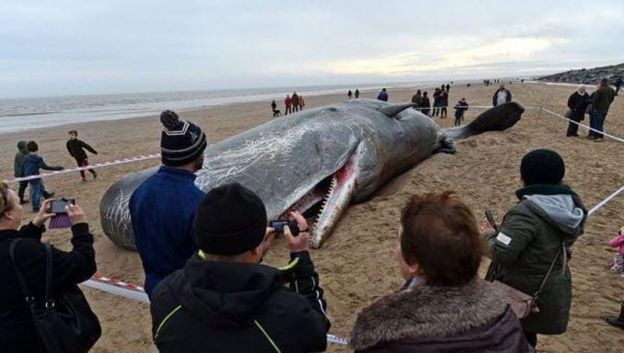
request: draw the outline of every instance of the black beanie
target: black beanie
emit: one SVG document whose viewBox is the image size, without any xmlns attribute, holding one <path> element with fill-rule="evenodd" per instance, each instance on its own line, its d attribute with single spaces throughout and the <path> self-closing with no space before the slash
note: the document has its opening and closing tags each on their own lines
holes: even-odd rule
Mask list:
<svg viewBox="0 0 624 353">
<path fill-rule="evenodd" d="M 197 159 L 205 149 L 207 145 L 207 139 L 205 133 L 196 125 L 186 121 L 180 120 L 177 114 L 172 111 L 166 110 L 161 113 L 160 118 L 163 128 L 161 135 L 161 157 L 163 165 L 172 166 L 181 166 L 189 163 Z"/>
<path fill-rule="evenodd" d="M 198 248 L 207 253 L 217 255 L 236 255 L 241 254 L 256 247 L 263 241 L 267 225 L 267 218 L 266 211 L 263 201 L 252 191 L 237 183 L 231 183 L 212 189 L 202 200 L 197 210 L 194 222 L 194 236 Z"/>
<path fill-rule="evenodd" d="M 565 174 L 565 167 L 564 162 L 560 155 L 552 150 L 544 149 L 537 149 L 526 154 L 523 158 L 521 164 L 521 175 L 522 179 L 527 186 L 535 184 L 559 184 L 562 180 Z"/>
</svg>

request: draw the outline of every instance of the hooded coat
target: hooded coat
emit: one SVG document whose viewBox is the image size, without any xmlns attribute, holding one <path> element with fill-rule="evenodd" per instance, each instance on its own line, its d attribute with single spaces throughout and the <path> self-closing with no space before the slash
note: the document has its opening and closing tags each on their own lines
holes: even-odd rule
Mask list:
<svg viewBox="0 0 624 353">
<path fill-rule="evenodd" d="M 362 311 L 358 316 L 351 335 L 350 346 L 358 353 L 432 353 L 436 352 L 455 353 L 481 352 L 498 353 L 510 353 L 533 352 L 526 340 L 519 321 L 505 302 L 498 291 L 485 281 L 475 278 L 463 286 L 451 287 L 420 285 L 384 297 Z"/>
<path fill-rule="evenodd" d="M 29 153 L 26 147 L 27 142 L 25 141 L 20 141 L 17 143 L 17 147 L 18 151 L 15 156 L 14 163 L 14 175 L 17 179 L 18 178 L 23 176 L 22 171 L 23 161 L 25 156 L 29 154 Z"/>
<path fill-rule="evenodd" d="M 324 313 L 325 306 L 318 278 L 308 252 L 291 254 L 293 260 L 286 271 L 259 264 L 206 261 L 197 254 L 191 257 L 184 268 L 163 279 L 153 292 L 151 308 L 154 340 L 161 353 L 194 352 L 233 353 L 320 352 L 326 349 L 326 335 L 330 325 Z"/>
<path fill-rule="evenodd" d="M 571 252 L 570 248 L 582 233 L 587 216 L 587 212 L 578 195 L 565 185 L 541 185 L 537 184 L 520 189 L 516 193 L 520 201 L 504 216 L 499 232 L 488 235 L 487 239 L 492 257 L 492 263 L 488 272 L 488 278 L 498 280 L 529 295 L 536 293 L 558 251 L 561 250 L 550 275 L 537 302 L 539 313 L 533 313 L 521 321 L 524 331 L 541 334 L 561 334 L 567 330 L 572 296 L 572 276 L 567 263 Z"/>
</svg>

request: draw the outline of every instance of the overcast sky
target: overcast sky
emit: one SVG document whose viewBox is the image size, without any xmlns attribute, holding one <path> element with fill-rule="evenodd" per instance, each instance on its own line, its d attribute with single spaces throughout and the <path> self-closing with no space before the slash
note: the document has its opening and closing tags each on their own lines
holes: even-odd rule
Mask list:
<svg viewBox="0 0 624 353">
<path fill-rule="evenodd" d="M 490 77 L 496 75 L 525 75 L 624 62 L 624 0 L 602 1 L 410 1 L 373 0 L 309 1 L 249 1 L 63 0 L 1 0 L 0 5 L 0 97 L 257 87 L 409 81 Z"/>
</svg>

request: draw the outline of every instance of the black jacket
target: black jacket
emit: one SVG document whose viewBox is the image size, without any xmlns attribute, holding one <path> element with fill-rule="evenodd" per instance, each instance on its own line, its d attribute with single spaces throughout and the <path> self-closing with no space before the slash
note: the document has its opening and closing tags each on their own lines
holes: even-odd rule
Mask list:
<svg viewBox="0 0 624 353">
<path fill-rule="evenodd" d="M 499 89 L 494 93 L 492 103 L 493 106 L 497 106 L 497 100 L 499 92 L 503 91 L 506 93 L 506 97 L 505 102 L 511 102 L 512 98 L 512 95 L 510 91 L 506 89 L 502 88 L 504 89 Z"/>
<path fill-rule="evenodd" d="M 589 105 L 591 101 L 589 95 L 586 93 L 582 95 L 575 91 L 569 98 L 567 104 L 568 108 L 572 111 L 572 115 L 570 117 L 572 120 L 579 121 L 583 120 L 587 106 Z"/>
<path fill-rule="evenodd" d="M 83 160 L 87 159 L 87 155 L 84 149 L 86 149 L 90 152 L 97 155 L 97 151 L 95 150 L 89 145 L 81 140 L 77 139 L 73 140 L 69 139 L 66 144 L 67 149 L 71 156 L 77 160 Z"/>
<path fill-rule="evenodd" d="M 17 245 L 15 252 L 17 264 L 25 277 L 29 288 L 42 296 L 45 290 L 46 249 L 44 245 L 40 240 L 44 229 L 36 227 L 31 223 L 18 230 L 0 230 L 0 275 L 3 281 L 3 288 L 0 292 L 0 348 L 3 353 L 27 353 L 44 352 L 39 349 L 37 335 L 34 329 L 30 312 L 25 303 L 10 257 L 10 245 L 13 239 L 20 238 L 24 239 Z M 73 247 L 72 251 L 66 252 L 53 248 L 53 291 L 77 290 L 76 285 L 90 278 L 96 272 L 95 253 L 93 247 L 93 237 L 89 232 L 88 225 L 83 223 L 72 226 L 73 236 L 71 240 Z"/>
<path fill-rule="evenodd" d="M 192 353 L 196 352 L 229 353 L 319 352 L 326 350 L 326 337 L 330 324 L 324 312 L 326 305 L 313 264 L 307 252 L 290 255 L 293 259 L 288 270 L 280 270 L 260 264 L 204 261 L 198 254 L 191 257 L 184 268 L 175 272 L 161 281 L 152 294 L 151 312 L 152 316 L 154 340 L 161 353 L 178 352 Z"/>
</svg>

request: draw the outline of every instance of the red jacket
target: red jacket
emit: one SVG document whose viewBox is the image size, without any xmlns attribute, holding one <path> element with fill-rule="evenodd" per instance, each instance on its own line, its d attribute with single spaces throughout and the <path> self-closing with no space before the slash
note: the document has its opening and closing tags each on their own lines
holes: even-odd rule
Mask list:
<svg viewBox="0 0 624 353">
<path fill-rule="evenodd" d="M 284 101 L 285 105 L 287 106 L 291 106 L 292 99 L 291 101 L 291 99 L 288 95 Z"/>
</svg>

